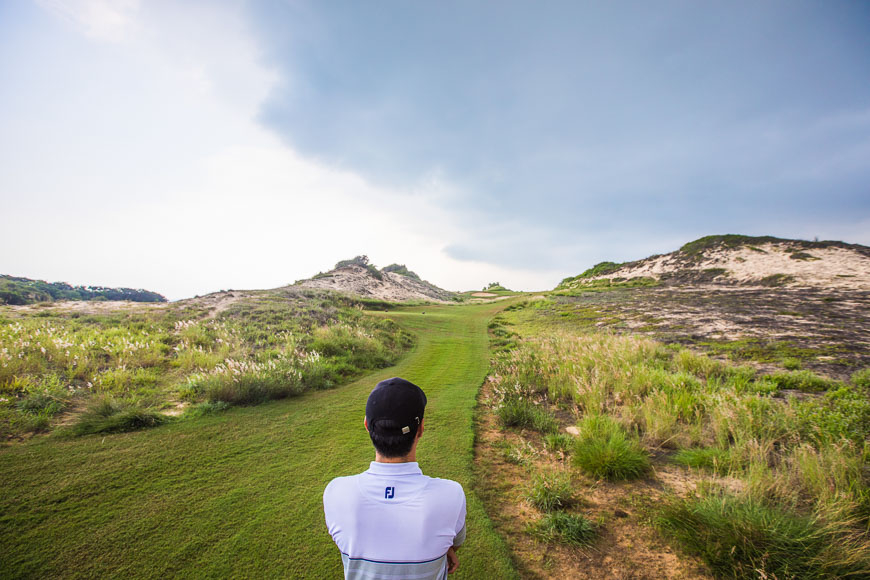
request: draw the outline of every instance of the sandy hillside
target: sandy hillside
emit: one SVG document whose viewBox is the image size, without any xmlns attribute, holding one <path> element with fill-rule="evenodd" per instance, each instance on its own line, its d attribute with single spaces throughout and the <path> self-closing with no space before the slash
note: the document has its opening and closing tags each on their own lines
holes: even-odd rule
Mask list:
<svg viewBox="0 0 870 580">
<path fill-rule="evenodd" d="M 820 243 L 783 240 L 775 242 L 748 243 L 734 247 L 722 244 L 691 254 L 682 250 L 625 264 L 614 271 L 587 279 L 630 279 L 644 277 L 682 285 L 705 283 L 746 286 L 768 286 L 772 285 L 846 289 L 851 290 L 870 290 L 870 248 L 838 243 Z"/>
<path fill-rule="evenodd" d="M 443 302 L 449 301 L 454 294 L 433 285 L 415 278 L 391 272 L 381 272 L 382 279 L 378 279 L 365 267 L 354 264 L 336 269 L 318 277 L 300 282 L 299 286 L 333 290 L 390 301 L 410 301 L 417 300 Z"/>
</svg>

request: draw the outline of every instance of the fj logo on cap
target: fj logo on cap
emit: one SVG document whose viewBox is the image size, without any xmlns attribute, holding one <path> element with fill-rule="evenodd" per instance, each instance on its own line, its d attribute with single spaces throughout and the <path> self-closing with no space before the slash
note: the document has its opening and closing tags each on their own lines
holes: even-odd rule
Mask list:
<svg viewBox="0 0 870 580">
<path fill-rule="evenodd" d="M 385 488 L 385 497 L 386 499 L 390 499 L 394 498 L 395 492 L 395 487 L 389 486 Z"/>
</svg>

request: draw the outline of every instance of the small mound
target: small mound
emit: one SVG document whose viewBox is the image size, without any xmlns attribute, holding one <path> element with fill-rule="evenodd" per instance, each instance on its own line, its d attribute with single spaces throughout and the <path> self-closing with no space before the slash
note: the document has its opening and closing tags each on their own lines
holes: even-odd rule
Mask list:
<svg viewBox="0 0 870 580">
<path fill-rule="evenodd" d="M 377 270 L 370 266 L 354 263 L 350 263 L 336 268 L 331 271 L 297 283 L 301 287 L 334 290 L 389 301 L 424 301 L 447 302 L 453 299 L 455 293 L 440 288 L 417 277 L 400 273 L 398 269 L 394 271 Z"/>
</svg>

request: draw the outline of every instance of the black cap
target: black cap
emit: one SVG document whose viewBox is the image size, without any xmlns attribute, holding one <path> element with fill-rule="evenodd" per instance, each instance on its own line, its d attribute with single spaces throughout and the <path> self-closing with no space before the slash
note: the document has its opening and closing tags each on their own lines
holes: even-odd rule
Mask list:
<svg viewBox="0 0 870 580">
<path fill-rule="evenodd" d="M 422 421 L 427 400 L 426 395 L 420 387 L 404 379 L 396 377 L 379 382 L 369 395 L 366 406 L 366 416 L 369 428 L 377 428 L 376 422 L 387 419 L 396 422 L 402 434 L 416 433 L 417 427 Z"/>
</svg>

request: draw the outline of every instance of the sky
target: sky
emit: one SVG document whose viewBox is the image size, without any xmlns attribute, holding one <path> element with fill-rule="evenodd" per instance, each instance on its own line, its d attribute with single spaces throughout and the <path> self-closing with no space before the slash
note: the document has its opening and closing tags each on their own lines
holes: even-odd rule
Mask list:
<svg viewBox="0 0 870 580">
<path fill-rule="evenodd" d="M 697 1 L 329 1 L 0 0 L 0 273 L 75 284 L 146 288 L 176 300 L 223 289 L 273 288 L 329 270 L 337 261 L 365 253 L 377 267 L 400 262 L 438 286 L 453 290 L 477 289 L 495 280 L 514 290 L 545 290 L 601 261 L 629 261 L 671 251 L 703 235 L 732 233 L 870 244 L 870 3 L 837 0 Z"/>
</svg>

